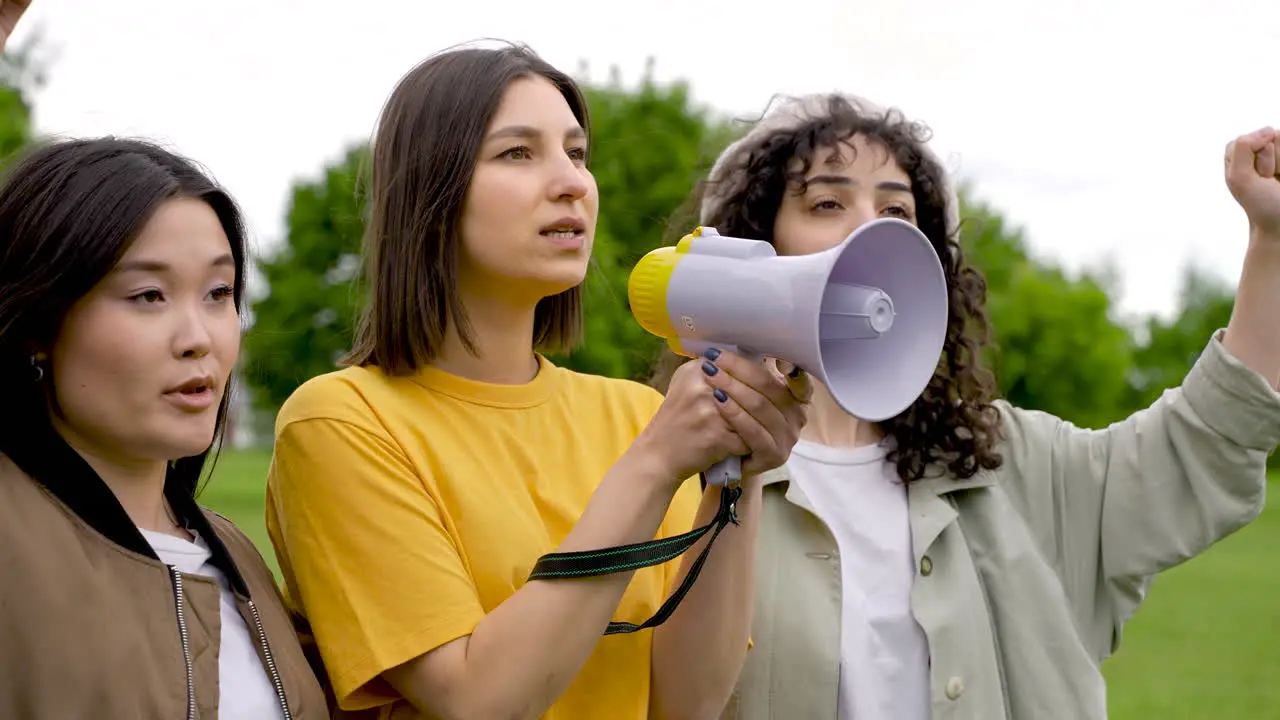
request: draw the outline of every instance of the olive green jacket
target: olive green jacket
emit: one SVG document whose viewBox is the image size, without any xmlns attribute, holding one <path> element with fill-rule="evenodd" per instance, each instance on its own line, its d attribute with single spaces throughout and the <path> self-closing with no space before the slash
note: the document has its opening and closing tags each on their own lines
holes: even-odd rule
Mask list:
<svg viewBox="0 0 1280 720">
<path fill-rule="evenodd" d="M 1217 333 L 1179 388 L 1167 391 L 1151 407 L 1103 430 L 1082 430 L 1048 414 L 998 405 L 1003 418 L 1002 467 L 960 481 L 945 476 L 913 483 L 909 489 L 910 520 L 917 574 L 910 601 L 930 646 L 932 706 L 934 720 L 1100 720 L 1107 717 L 1105 686 L 1099 664 L 1118 648 L 1122 627 L 1138 608 L 1154 575 L 1189 559 L 1257 517 L 1264 504 L 1267 456 L 1280 442 L 1280 397 L 1265 380 L 1224 351 Z M 754 645 L 724 717 L 745 720 L 778 719 L 837 720 L 841 585 L 837 544 L 798 486 L 790 483 L 784 466 L 766 478 L 758 552 Z"/>
</svg>

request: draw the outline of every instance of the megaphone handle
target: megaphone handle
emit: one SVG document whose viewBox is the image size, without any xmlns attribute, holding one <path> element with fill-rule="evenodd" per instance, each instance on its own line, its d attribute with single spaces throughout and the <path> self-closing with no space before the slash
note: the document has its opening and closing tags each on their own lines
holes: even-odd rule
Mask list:
<svg viewBox="0 0 1280 720">
<path fill-rule="evenodd" d="M 741 469 L 741 456 L 732 455 L 713 465 L 704 473 L 708 484 L 722 487 L 726 486 L 735 485 L 740 482 L 742 476 Z"/>
<path fill-rule="evenodd" d="M 741 456 L 731 456 L 713 465 L 706 471 L 705 476 L 709 485 L 724 486 L 736 485 L 742 479 L 741 464 Z M 730 343 L 718 343 L 699 340 L 682 339 L 681 343 L 684 350 L 692 356 L 702 356 L 707 349 L 714 348 L 738 355 L 752 362 L 760 362 L 764 359 L 762 355 L 739 347 Z"/>
</svg>

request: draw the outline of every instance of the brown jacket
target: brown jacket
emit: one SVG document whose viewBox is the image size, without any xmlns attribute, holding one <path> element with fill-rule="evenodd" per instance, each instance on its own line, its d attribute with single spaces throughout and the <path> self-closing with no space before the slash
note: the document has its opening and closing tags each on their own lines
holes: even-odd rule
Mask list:
<svg viewBox="0 0 1280 720">
<path fill-rule="evenodd" d="M 220 611 L 218 585 L 208 577 L 180 573 L 160 561 L 96 473 L 59 438 L 44 444 L 11 443 L 0 456 L 0 717 L 27 720 L 91 718 L 102 720 L 214 720 L 218 719 Z M 248 628 L 259 640 L 259 656 L 292 720 L 329 718 L 325 699 L 300 646 L 271 573 L 252 543 L 226 519 L 202 508 L 172 482 L 165 491 L 177 515 L 208 542 L 214 562 L 229 580 Z"/>
</svg>

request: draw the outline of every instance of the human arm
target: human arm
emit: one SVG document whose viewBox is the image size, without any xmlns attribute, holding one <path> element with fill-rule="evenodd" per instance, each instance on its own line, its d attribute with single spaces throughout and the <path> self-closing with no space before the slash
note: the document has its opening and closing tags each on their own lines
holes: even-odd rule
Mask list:
<svg viewBox="0 0 1280 720">
<path fill-rule="evenodd" d="M 714 363 L 690 362 L 677 373 L 661 406 L 624 457 L 659 459 L 663 486 L 675 490 L 670 479 L 690 476 L 731 452 L 751 455 L 742 466 L 747 474 L 783 463 L 804 419 L 787 384 L 766 369 L 727 354 Z M 725 529 L 694 586 L 666 625 L 682 629 L 698 639 L 694 662 L 713 666 L 672 687 L 655 671 L 652 695 L 660 717 L 706 717 L 715 715 L 731 688 L 745 648 L 751 593 L 733 594 L 726 603 L 722 592 L 707 594 L 700 589 L 710 584 L 740 586 L 742 570 L 753 566 L 749 543 L 754 532 L 735 539 L 737 527 Z M 550 627 L 530 645 L 544 654 L 530 664 L 513 661 L 503 647 L 511 640 L 497 633 L 519 634 L 530 623 L 544 623 L 582 596 L 579 590 L 572 596 L 551 594 L 557 587 L 577 585 L 595 580 L 565 579 L 530 582 L 484 620 L 468 642 L 474 648 L 486 623 L 494 622 L 502 610 L 527 595 L 520 618 L 513 611 L 502 626 L 495 623 L 490 651 L 510 664 L 509 672 L 519 672 L 531 664 L 551 665 L 557 659 L 547 656 L 546 643 L 563 643 L 565 634 L 589 623 L 579 655 L 568 658 L 563 648 L 556 651 L 569 669 L 551 685 L 541 672 L 535 674 L 523 697 L 533 696 L 538 704 L 527 706 L 532 714 L 540 714 L 570 683 L 602 633 L 626 583 L 621 583 L 598 618 L 584 618 L 581 607 L 561 617 L 561 627 Z M 574 531 L 595 525 L 600 531 L 571 546 L 561 546 L 556 552 L 603 548 L 654 537 L 657 519 L 645 528 L 646 538 L 618 535 L 619 517 L 604 514 L 619 502 L 634 502 L 625 496 L 602 495 L 599 489 Z M 417 669 L 418 683 L 434 675 L 438 683 L 466 684 L 438 664 Z M 738 618 L 728 633 L 697 624 L 720 613 Z M 426 703 L 445 688 L 419 685 Z M 703 545 L 687 551 L 679 581 Z M 403 687 L 393 673 L 387 677 L 398 687 Z M 710 493 L 717 505 L 720 497 L 717 490 Z M 465 667 L 465 661 L 455 661 L 454 668 Z M 422 659 L 430 664 L 433 652 Z M 724 646 L 736 643 L 727 654 Z M 714 399 L 717 388 L 725 393 Z M 493 709 L 509 710 L 510 704 Z M 535 598 L 548 599 L 537 605 Z"/>
<path fill-rule="evenodd" d="M 386 680 L 427 717 L 454 718 L 488 717 L 531 718 L 540 716 L 567 688 L 598 643 L 634 573 L 622 572 L 603 576 L 562 581 L 529 581 L 482 619 L 470 633 L 386 671 Z M 584 551 L 652 539 L 671 499 L 671 483 L 660 466 L 650 466 L 642 453 L 621 458 L 601 482 L 588 507 L 556 552 Z"/>
<path fill-rule="evenodd" d="M 1230 353 L 1267 380 L 1273 388 L 1280 388 L 1280 288 L 1280 150 L 1276 147 L 1280 141 L 1275 130 L 1267 128 L 1238 138 L 1227 146 L 1224 157 L 1227 184 L 1232 194 L 1245 210 L 1249 223 L 1249 239 L 1231 318 L 1222 342 Z"/>
<path fill-rule="evenodd" d="M 565 655 L 577 649 L 585 660 L 608 622 L 628 579 L 621 575 L 564 583 L 531 582 L 486 615 L 447 511 L 393 438 L 376 423 L 361 418 L 284 420 L 276 440 L 269 490 L 277 521 L 273 537 L 283 570 L 308 619 L 342 707 L 352 710 L 386 704 L 403 697 L 429 717 L 534 717 L 546 708 L 523 709 L 530 701 L 557 694 L 552 685 L 576 673 L 576 667 L 565 668 Z M 664 485 L 651 479 L 638 453 L 615 464 L 564 545 L 583 543 L 578 549 L 648 538 L 661 521 L 666 502 Z M 439 665 L 431 665 L 421 676 L 410 674 L 422 657 L 454 659 L 466 674 L 442 676 Z M 505 628 L 510 636 L 496 655 L 488 648 Z M 533 620 L 521 616 L 531 609 L 545 611 Z M 511 691 L 526 690 L 527 698 L 511 697 Z M 472 636 L 478 644 L 455 642 Z"/>
<path fill-rule="evenodd" d="M 626 584 L 625 576 L 518 583 L 511 594 L 481 605 L 455 523 L 443 501 L 429 464 L 416 468 L 356 391 L 315 401 L 314 383 L 299 390 L 282 411 L 269 492 L 281 521 L 273 535 L 287 580 L 303 605 L 343 709 L 374 707 L 405 698 L 430 717 L 516 717 L 541 715 L 571 681 L 602 634 Z M 702 381 L 668 397 L 643 434 L 609 472 L 559 551 L 592 549 L 652 538 L 678 481 L 730 452 L 746 452 Z M 612 592 L 597 620 L 589 615 L 601 594 Z M 650 493 L 659 498 L 656 511 L 647 511 Z M 581 658 L 565 658 L 574 647 L 580 648 Z M 593 593 L 585 606 L 578 593 Z M 335 413 L 356 421 L 331 419 Z"/>
<path fill-rule="evenodd" d="M 1168 390 L 1151 406 L 1103 430 L 1084 430 L 1047 414 L 999 405 L 1003 421 L 1001 484 L 1024 518 L 1044 558 L 1055 568 L 1084 635 L 1100 659 L 1118 646 L 1120 629 L 1142 602 L 1152 576 L 1193 557 L 1257 517 L 1265 499 L 1267 456 L 1280 440 L 1280 399 L 1263 379 L 1230 355 L 1221 344 L 1221 331 L 1213 337 L 1181 387 Z"/>
<path fill-rule="evenodd" d="M 759 529 L 762 484 L 758 473 L 783 465 L 804 422 L 803 407 L 812 392 L 806 375 L 796 372 L 789 381 L 766 372 L 754 372 L 740 356 L 721 356 L 718 361 L 729 372 L 711 379 L 735 400 L 734 413 L 740 410 L 761 421 L 754 438 L 746 428 L 743 434 L 752 438 L 753 454 L 744 464 L 742 492 L 736 504 L 739 523 L 725 528 L 692 587 L 675 613 L 654 631 L 652 658 L 652 719 L 718 718 L 729 698 L 745 660 L 754 602 L 755 545 Z M 703 526 L 712 520 L 720 505 L 722 487 L 706 486 L 693 526 Z M 706 537 L 685 554 L 674 582 L 680 584 L 707 541 Z M 736 378 L 746 378 L 755 387 L 744 387 Z M 769 436 L 760 432 L 765 426 L 771 429 Z"/>
<path fill-rule="evenodd" d="M 1270 196 L 1265 191 L 1249 197 L 1251 246 L 1232 323 L 1227 331 L 1215 333 L 1181 387 L 1167 391 L 1154 405 L 1102 431 L 1081 430 L 1048 415 L 1017 410 L 1001 404 L 1005 442 L 1003 484 L 1025 517 L 1046 560 L 1055 566 L 1082 630 L 1099 657 L 1105 657 L 1118 645 L 1121 627 L 1141 603 L 1152 575 L 1195 556 L 1256 517 L 1264 504 L 1267 456 L 1280 440 L 1280 398 L 1276 395 L 1277 360 L 1275 312 L 1278 273 L 1276 268 L 1258 260 L 1257 240 L 1266 233 L 1268 212 L 1259 210 Z M 1239 183 L 1232 179 L 1228 162 L 1228 183 L 1240 199 Z"/>
</svg>

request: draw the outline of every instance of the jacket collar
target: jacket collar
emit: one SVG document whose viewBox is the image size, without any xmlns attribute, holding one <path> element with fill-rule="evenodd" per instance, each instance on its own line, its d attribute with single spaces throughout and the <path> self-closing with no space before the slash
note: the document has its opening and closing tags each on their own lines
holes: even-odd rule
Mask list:
<svg viewBox="0 0 1280 720">
<path fill-rule="evenodd" d="M 940 498 L 955 492 L 978 488 L 988 487 L 995 484 L 995 475 L 992 471 L 981 470 L 969 478 L 957 480 L 947 473 L 926 477 L 911 483 L 910 497 L 914 503 L 917 498 L 927 497 Z M 811 512 L 815 512 L 811 503 L 798 484 L 792 482 L 788 469 L 784 465 L 761 474 L 761 480 L 764 487 L 778 485 L 787 500 Z"/>
<path fill-rule="evenodd" d="M 908 502 L 911 508 L 911 527 L 913 551 L 916 563 L 920 563 L 920 557 L 948 525 L 957 519 L 958 513 L 950 495 L 959 491 L 989 487 L 996 483 L 995 471 L 981 470 L 967 479 L 954 479 L 949 473 L 943 472 L 912 482 L 908 487 Z M 798 483 L 792 482 L 785 465 L 761 475 L 763 486 L 777 485 L 784 489 L 784 499 L 820 519 L 821 517 Z"/>
<path fill-rule="evenodd" d="M 15 465 L 69 508 L 83 521 L 110 541 L 126 549 L 157 561 L 161 560 L 123 508 L 114 494 L 92 467 L 48 423 L 40 423 L 39 427 L 29 428 L 18 437 L 2 442 L 0 449 Z M 233 590 L 249 599 L 249 589 L 226 547 L 195 500 L 170 473 L 166 478 L 164 492 L 180 523 L 200 534 L 210 549 L 212 562 L 227 578 Z"/>
<path fill-rule="evenodd" d="M 995 482 L 993 473 L 986 471 L 980 471 L 968 479 L 954 479 L 948 474 L 926 477 L 912 483 L 913 488 L 918 487 L 926 490 L 932 494 L 940 496 L 957 491 L 992 486 Z M 761 474 L 762 486 L 767 486 L 780 483 L 789 484 L 785 491 L 789 494 L 794 486 L 786 466 L 784 465 Z"/>
<path fill-rule="evenodd" d="M 908 502 L 910 507 L 912 543 L 914 558 L 917 565 L 926 549 L 930 547 L 943 530 L 958 518 L 958 512 L 950 495 L 959 491 L 988 487 L 995 484 L 995 471 L 981 470 L 971 477 L 959 480 L 944 472 L 912 482 L 908 487 Z M 785 500 L 805 510 L 821 521 L 822 516 L 817 511 L 798 483 L 792 482 L 785 465 L 761 475 L 763 486 L 775 485 L 783 489 Z"/>
</svg>

